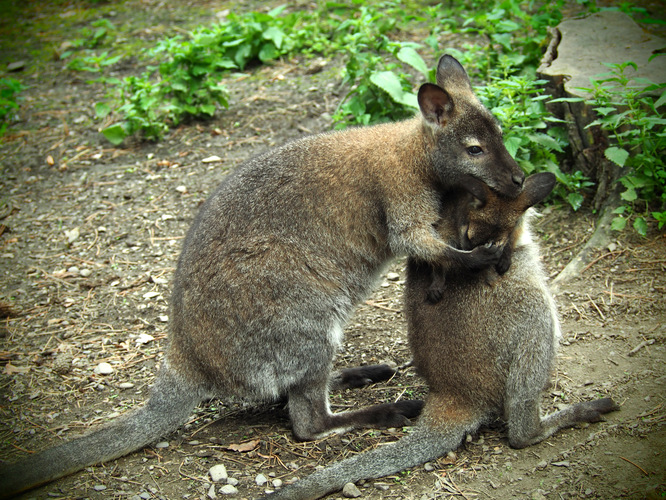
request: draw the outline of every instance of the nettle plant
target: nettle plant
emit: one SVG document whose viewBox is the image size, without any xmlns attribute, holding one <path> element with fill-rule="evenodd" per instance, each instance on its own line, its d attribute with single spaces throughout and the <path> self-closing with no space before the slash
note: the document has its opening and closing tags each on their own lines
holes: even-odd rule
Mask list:
<svg viewBox="0 0 666 500">
<path fill-rule="evenodd" d="M 619 64 L 605 64 L 611 71 L 594 80 L 591 88 L 583 89 L 594 95 L 590 102 L 599 117 L 588 126 L 599 126 L 608 133 L 611 144 L 604 152 L 606 158 L 621 167 L 621 176 L 619 180 L 623 187 L 621 198 L 624 202 L 615 210 L 616 216 L 612 223 L 613 230 L 622 230 L 633 218 L 633 227 L 641 236 L 646 236 L 650 216 L 656 220 L 660 229 L 666 224 L 666 118 L 663 113 L 666 102 L 666 82 L 656 83 L 640 78 L 632 79 L 628 74 L 629 70 L 638 70 L 637 65 L 633 61 Z"/>
<path fill-rule="evenodd" d="M 228 108 L 228 92 L 221 80 L 230 70 L 243 69 L 253 61 L 263 63 L 277 58 L 316 40 L 306 39 L 301 32 L 294 29 L 299 21 L 295 15 L 281 16 L 285 5 L 267 13 L 253 12 L 242 15 L 229 14 L 225 20 L 209 27 L 200 27 L 186 37 L 180 35 L 162 40 L 153 48 L 145 52 L 144 56 L 153 61 L 160 60 L 159 65 L 148 66 L 146 71 L 140 76 L 133 76 L 111 82 L 116 84 L 115 95 L 111 103 L 97 103 L 97 116 L 104 119 L 112 110 L 112 104 L 119 104 L 115 111 L 122 117 L 121 121 L 101 130 L 106 138 L 114 144 L 119 144 L 128 136 L 139 133 L 148 139 L 158 140 L 171 127 L 187 119 L 213 116 L 218 106 Z M 298 36 L 289 36 L 289 31 L 293 31 Z"/>
</svg>

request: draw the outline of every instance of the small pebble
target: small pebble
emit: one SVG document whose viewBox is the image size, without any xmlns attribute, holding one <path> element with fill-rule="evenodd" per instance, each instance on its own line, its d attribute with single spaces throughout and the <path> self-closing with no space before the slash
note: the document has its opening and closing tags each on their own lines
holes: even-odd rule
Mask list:
<svg viewBox="0 0 666 500">
<path fill-rule="evenodd" d="M 261 474 L 258 474 L 255 479 L 255 483 L 259 486 L 262 486 L 266 484 L 267 483 L 267 479 L 265 475 Z"/>
<path fill-rule="evenodd" d="M 108 488 L 104 485 L 100 484 L 101 485 L 95 485 L 94 488 L 97 491 L 103 491 L 107 489 Z"/>
<path fill-rule="evenodd" d="M 274 479 L 272 482 L 273 487 L 277 489 L 278 488 L 279 488 L 283 485 L 283 481 L 280 479 Z"/>
<path fill-rule="evenodd" d="M 209 469 L 209 474 L 213 482 L 219 482 L 228 478 L 228 474 L 226 468 L 223 464 L 217 464 Z"/>
<path fill-rule="evenodd" d="M 235 486 L 229 484 L 222 486 L 219 490 L 221 494 L 226 495 L 233 495 L 238 493 L 238 489 Z"/>
<path fill-rule="evenodd" d="M 397 273 L 393 272 L 389 272 L 386 276 L 387 280 L 392 281 L 398 281 L 400 277 L 401 276 Z"/>
<path fill-rule="evenodd" d="M 157 448 L 165 448 L 169 447 L 169 442 L 167 441 L 163 441 L 158 443 L 154 446 Z"/>
<path fill-rule="evenodd" d="M 232 486 L 236 486 L 239 484 L 239 480 L 235 478 L 231 477 L 230 476 L 227 480 L 227 484 L 231 485 Z"/>
<path fill-rule="evenodd" d="M 344 489 L 343 487 L 342 493 L 345 498 L 357 498 L 361 496 L 361 492 L 360 491 L 355 484 L 350 482 L 350 483 L 345 484 Z"/>
<path fill-rule="evenodd" d="M 97 365 L 94 370 L 94 373 L 98 374 L 107 375 L 112 373 L 113 372 L 113 368 L 109 363 L 103 362 Z"/>
<path fill-rule="evenodd" d="M 121 389 L 129 389 L 134 387 L 135 385 L 135 384 L 128 382 L 124 382 L 122 383 L 121 383 L 117 386 Z"/>
</svg>

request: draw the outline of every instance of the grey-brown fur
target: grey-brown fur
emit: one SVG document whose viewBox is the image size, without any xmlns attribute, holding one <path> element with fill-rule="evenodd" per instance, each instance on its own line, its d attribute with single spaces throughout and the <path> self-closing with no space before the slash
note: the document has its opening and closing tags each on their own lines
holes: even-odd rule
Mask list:
<svg viewBox="0 0 666 500">
<path fill-rule="evenodd" d="M 465 175 L 471 175 L 512 197 L 520 193 L 524 176 L 505 148 L 496 121 L 474 96 L 466 72 L 454 58 L 444 55 L 438 66 L 438 85 L 424 84 L 419 92 L 420 116 L 401 122 L 309 137 L 270 151 L 246 162 L 224 180 L 202 207 L 186 237 L 174 279 L 168 350 L 147 405 L 105 428 L 0 469 L 0 495 L 11 495 L 96 463 L 108 461 L 145 446 L 178 427 L 203 398 L 232 395 L 257 400 L 272 400 L 287 395 L 293 431 L 297 439 L 312 439 L 333 431 L 362 426 L 401 426 L 418 414 L 423 403 L 406 401 L 332 415 L 327 402 L 333 358 L 341 341 L 342 329 L 357 303 L 371 291 L 379 275 L 395 255 L 408 255 L 430 262 L 452 255 L 476 267 L 495 263 L 497 250 L 483 247 L 461 253 L 445 243 L 433 229 L 439 218 L 439 195 Z M 360 381 L 382 378 L 380 366 L 368 375 L 350 373 Z"/>
<path fill-rule="evenodd" d="M 507 422 L 509 445 L 519 448 L 539 442 L 560 429 L 577 423 L 599 421 L 602 414 L 617 408 L 611 399 L 603 399 L 575 404 L 545 417 L 540 417 L 540 394 L 550 375 L 559 331 L 557 314 L 539 261 L 538 248 L 531 238 L 523 212 L 548 194 L 554 183 L 553 174 L 536 174 L 526 180 L 524 193 L 513 201 L 496 196 L 488 190 L 486 204 L 476 208 L 467 191 L 445 199 L 444 211 L 466 207 L 470 215 L 459 233 L 473 239 L 482 232 L 483 236 L 508 241 L 513 247 L 513 263 L 508 271 L 489 285 L 485 271 L 474 273 L 464 269 L 449 269 L 440 300 L 435 304 L 426 301 L 434 270 L 431 265 L 410 258 L 408 262 L 405 300 L 410 342 L 416 367 L 428 383 L 430 391 L 417 427 L 401 440 L 334 464 L 269 496 L 273 500 L 283 499 L 298 500 L 318 498 L 351 482 L 388 475 L 436 458 L 458 447 L 465 436 L 499 416 Z M 452 235 L 448 217 L 444 217 L 442 229 L 446 235 Z M 510 233 L 505 230 L 507 221 L 514 226 L 520 217 L 518 227 Z M 504 220 L 494 230 L 492 224 L 498 215 Z"/>
</svg>

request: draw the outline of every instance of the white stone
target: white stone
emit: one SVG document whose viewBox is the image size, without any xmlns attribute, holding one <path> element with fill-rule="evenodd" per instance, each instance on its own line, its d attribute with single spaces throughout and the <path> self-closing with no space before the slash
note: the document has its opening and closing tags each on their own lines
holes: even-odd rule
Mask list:
<svg viewBox="0 0 666 500">
<path fill-rule="evenodd" d="M 238 493 L 238 489 L 235 486 L 227 484 L 227 485 L 222 486 L 219 491 L 224 495 L 233 495 Z"/>
<path fill-rule="evenodd" d="M 112 366 L 109 363 L 103 362 L 97 365 L 94 370 L 94 373 L 99 374 L 106 375 L 110 374 L 114 371 Z"/>
<path fill-rule="evenodd" d="M 255 481 L 258 486 L 262 486 L 266 484 L 267 483 L 267 479 L 265 475 L 261 474 L 258 474 L 255 479 Z"/>
<path fill-rule="evenodd" d="M 209 469 L 209 474 L 213 482 L 219 482 L 228 478 L 228 474 L 226 468 L 223 464 L 217 464 Z"/>
</svg>

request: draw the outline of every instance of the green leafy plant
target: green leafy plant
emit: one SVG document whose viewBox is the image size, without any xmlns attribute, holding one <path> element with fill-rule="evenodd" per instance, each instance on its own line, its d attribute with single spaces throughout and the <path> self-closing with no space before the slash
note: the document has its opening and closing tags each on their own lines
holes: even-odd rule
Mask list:
<svg viewBox="0 0 666 500">
<path fill-rule="evenodd" d="M 614 211 L 617 215 L 612 224 L 612 229 L 621 230 L 625 228 L 629 220 L 633 219 L 633 227 L 641 235 L 646 236 L 648 226 L 647 221 L 651 217 L 657 221 L 660 229 L 666 224 L 666 166 L 664 157 L 666 153 L 666 119 L 662 109 L 666 101 L 666 83 L 658 84 L 639 78 L 632 81 L 629 71 L 638 69 L 634 61 L 619 64 L 607 64 L 611 71 L 594 80 L 591 88 L 585 89 L 593 95 L 591 101 L 598 118 L 588 126 L 600 126 L 607 132 L 612 143 L 604 152 L 606 158 L 621 167 L 622 175 L 619 180 L 624 189 L 621 195 L 623 204 Z M 657 210 L 650 211 L 650 205 L 656 205 Z M 654 92 L 661 96 L 654 98 Z"/>
<path fill-rule="evenodd" d="M 14 119 L 15 112 L 19 107 L 19 100 L 18 93 L 24 89 L 24 87 L 18 80 L 10 78 L 0 78 L 0 137 L 4 136 L 7 128 Z"/>
</svg>

